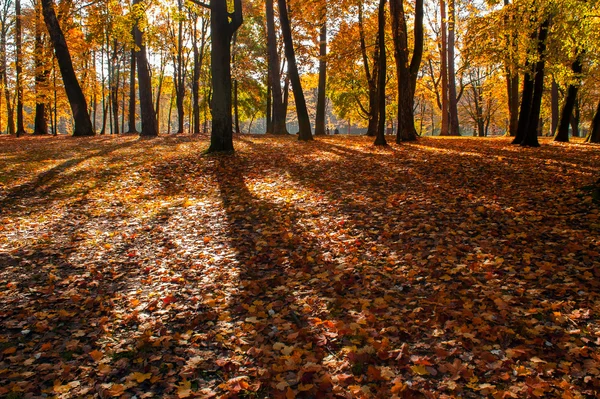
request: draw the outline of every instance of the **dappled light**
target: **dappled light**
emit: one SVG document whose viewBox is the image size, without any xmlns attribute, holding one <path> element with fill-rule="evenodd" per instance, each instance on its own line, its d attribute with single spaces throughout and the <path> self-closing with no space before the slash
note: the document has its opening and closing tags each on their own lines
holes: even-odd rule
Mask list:
<svg viewBox="0 0 600 399">
<path fill-rule="evenodd" d="M 593 397 L 599 395 L 600 357 L 600 209 L 595 192 L 600 156 L 597 146 L 543 142 L 540 151 L 512 146 L 509 139 L 423 138 L 414 143 L 375 148 L 368 137 L 331 136 L 300 144 L 293 136 L 243 136 L 235 139 L 236 154 L 204 154 L 207 140 L 182 136 L 140 141 L 136 137 L 0 139 L 0 397 L 39 397 L 299 397 L 494 397 Z"/>
</svg>

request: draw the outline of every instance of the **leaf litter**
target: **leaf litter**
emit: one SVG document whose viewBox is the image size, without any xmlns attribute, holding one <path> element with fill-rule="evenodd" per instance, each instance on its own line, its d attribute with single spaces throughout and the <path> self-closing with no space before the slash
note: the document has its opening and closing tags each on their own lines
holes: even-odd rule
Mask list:
<svg viewBox="0 0 600 399">
<path fill-rule="evenodd" d="M 600 210 L 590 188 L 599 178 L 600 152 L 597 146 L 547 144 L 538 150 L 514 147 L 505 138 L 484 140 L 424 138 L 415 143 L 376 148 L 364 137 L 328 137 L 300 144 L 291 137 L 242 136 L 236 139 L 236 155 L 202 155 L 208 143 L 202 138 L 168 137 L 142 142 L 130 137 L 0 139 L 0 396 L 16 398 L 53 397 L 131 397 L 414 398 L 465 397 L 515 398 L 530 397 L 586 398 L 600 395 Z"/>
</svg>

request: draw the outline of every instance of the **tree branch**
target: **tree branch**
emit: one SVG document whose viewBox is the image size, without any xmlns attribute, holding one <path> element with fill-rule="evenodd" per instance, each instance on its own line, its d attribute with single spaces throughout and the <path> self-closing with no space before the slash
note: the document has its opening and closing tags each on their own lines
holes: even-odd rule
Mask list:
<svg viewBox="0 0 600 399">
<path fill-rule="evenodd" d="M 234 0 L 234 9 L 233 13 L 230 13 L 229 15 L 231 19 L 230 25 L 231 33 L 232 34 L 237 31 L 240 26 L 242 25 L 243 21 L 242 8 L 242 4 L 241 0 Z M 197 0 L 193 0 L 191 1 L 195 1 Z"/>
</svg>

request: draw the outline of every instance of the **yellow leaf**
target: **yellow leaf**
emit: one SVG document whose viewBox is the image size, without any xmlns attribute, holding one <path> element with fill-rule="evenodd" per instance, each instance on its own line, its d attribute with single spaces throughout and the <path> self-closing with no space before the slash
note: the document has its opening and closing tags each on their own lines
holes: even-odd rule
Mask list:
<svg viewBox="0 0 600 399">
<path fill-rule="evenodd" d="M 177 390 L 177 394 L 179 398 L 187 398 L 187 397 L 191 396 L 192 392 L 191 391 L 191 382 L 187 380 L 183 380 L 178 386 Z"/>
<path fill-rule="evenodd" d="M 287 356 L 288 356 L 294 351 L 295 347 L 293 346 L 286 346 L 282 351 L 283 354 Z"/>
<path fill-rule="evenodd" d="M 296 397 L 296 395 L 293 390 L 289 387 L 287 389 L 286 395 L 286 399 L 295 399 Z"/>
<path fill-rule="evenodd" d="M 285 381 L 280 381 L 276 386 L 277 389 L 281 391 L 282 391 L 289 387 L 289 384 Z"/>
<path fill-rule="evenodd" d="M 314 386 L 313 384 L 309 384 L 303 385 L 305 384 L 299 384 L 298 389 L 300 392 L 307 391 L 311 390 Z"/>
<path fill-rule="evenodd" d="M 286 347 L 285 344 L 281 343 L 282 342 L 278 342 L 273 345 L 273 350 L 275 350 L 279 351 L 285 348 Z"/>
<path fill-rule="evenodd" d="M 429 375 L 429 373 L 424 365 L 414 365 L 410 367 L 413 372 L 414 373 L 420 375 Z"/>
<path fill-rule="evenodd" d="M 58 384 L 54 385 L 53 390 L 57 393 L 67 393 L 73 388 L 68 384 L 62 385 L 61 383 L 57 381 Z"/>
<path fill-rule="evenodd" d="M 129 376 L 130 379 L 134 379 L 139 383 L 141 383 L 151 378 L 152 377 L 152 373 L 145 373 L 135 372 Z"/>
</svg>

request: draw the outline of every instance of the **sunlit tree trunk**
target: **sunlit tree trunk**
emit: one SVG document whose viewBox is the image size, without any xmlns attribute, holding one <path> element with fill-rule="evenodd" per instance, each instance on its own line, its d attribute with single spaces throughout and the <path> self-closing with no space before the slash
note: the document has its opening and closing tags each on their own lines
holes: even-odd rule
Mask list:
<svg viewBox="0 0 600 399">
<path fill-rule="evenodd" d="M 445 0 L 440 0 L 440 11 L 441 19 L 440 23 L 441 39 L 441 66 L 440 70 L 441 78 L 441 103 L 442 119 L 440 136 L 446 136 L 450 135 L 449 126 L 449 115 L 448 92 L 448 69 L 447 65 L 448 59 L 448 53 L 447 49 L 448 45 L 447 39 L 446 18 L 446 4 Z"/>
<path fill-rule="evenodd" d="M 185 109 L 184 110 L 185 89 L 185 75 L 183 53 L 184 44 L 183 41 L 183 18 L 179 17 L 178 19 L 177 32 L 177 42 L 176 55 L 174 61 L 174 79 L 176 98 L 176 102 L 178 121 L 178 128 L 177 133 L 181 135 L 184 131 Z M 178 13 L 181 15 L 183 8 L 183 0 L 177 0 Z"/>
<path fill-rule="evenodd" d="M 560 119 L 559 112 L 559 89 L 558 85 L 556 81 L 553 76 L 551 87 L 551 133 L 552 135 L 556 134 L 559 122 L 559 117 Z"/>
<path fill-rule="evenodd" d="M 561 112 L 560 121 L 558 125 L 558 129 L 555 136 L 554 141 L 561 142 L 569 142 L 569 126 L 572 119 L 573 112 L 576 102 L 579 88 L 579 84 L 575 84 L 571 83 L 568 88 L 564 104 Z M 579 53 L 576 58 L 571 67 L 574 75 L 578 81 L 583 70 L 582 59 L 583 53 Z"/>
<path fill-rule="evenodd" d="M 287 7 L 286 0 L 278 0 L 281 26 L 285 49 L 285 53 L 288 63 L 288 72 L 296 105 L 298 123 L 299 125 L 299 140 L 308 141 L 313 139 L 312 134 L 310 121 L 297 65 L 295 53 Z"/>
<path fill-rule="evenodd" d="M 324 2 L 321 13 L 321 22 L 319 38 L 319 74 L 317 98 L 315 128 L 315 135 L 325 135 L 326 133 L 325 127 L 326 111 L 326 93 L 327 71 L 327 5 L 326 0 L 323 0 Z"/>
<path fill-rule="evenodd" d="M 455 32 L 456 18 L 455 7 L 456 5 L 455 0 L 449 0 L 448 7 L 448 12 L 449 16 L 448 21 L 448 81 L 449 129 L 449 135 L 456 136 L 460 135 L 457 104 L 458 100 L 456 86 L 455 59 Z"/>
<path fill-rule="evenodd" d="M 281 83 L 280 64 L 280 60 L 277 48 L 277 39 L 274 20 L 274 11 L 273 0 L 266 0 L 267 47 L 268 53 L 269 83 L 271 88 L 272 100 L 272 113 L 271 128 L 268 132 L 274 134 L 288 134 L 286 123 L 286 113 L 284 105 Z"/>
<path fill-rule="evenodd" d="M 127 133 L 133 134 L 137 133 L 136 122 L 136 103 L 137 105 L 136 96 L 136 69 L 137 67 L 135 51 L 133 48 L 130 53 L 130 59 L 129 96 L 128 128 Z"/>
<path fill-rule="evenodd" d="M 111 130 L 112 134 L 120 134 L 119 123 L 119 90 L 120 76 L 119 53 L 119 42 L 114 38 L 112 45 L 112 53 L 111 66 L 109 76 L 110 84 L 110 98 L 112 113 L 112 128 Z"/>
<path fill-rule="evenodd" d="M 599 101 L 593 120 L 590 127 L 590 131 L 586 139 L 586 142 L 591 143 L 600 143 L 600 101 Z"/>
<path fill-rule="evenodd" d="M 22 72 L 22 25 L 21 4 L 20 0 L 15 0 L 15 36 L 16 64 L 15 68 L 16 74 L 16 93 L 17 97 L 16 114 L 17 121 L 16 136 L 19 137 L 25 133 L 23 107 L 23 95 Z"/>
<path fill-rule="evenodd" d="M 136 59 L 138 75 L 138 83 L 140 103 L 141 113 L 141 131 L 140 136 L 146 138 L 150 138 L 158 136 L 158 125 L 156 115 L 153 104 L 150 73 L 149 69 L 145 44 L 143 40 L 143 36 L 137 20 L 134 26 L 134 36 L 136 48 Z M 133 0 L 134 8 L 142 0 Z"/>
<path fill-rule="evenodd" d="M 65 89 L 70 105 L 75 123 L 73 136 L 90 136 L 95 135 L 89 114 L 86 99 L 82 91 L 76 76 L 67 44 L 63 33 L 59 25 L 54 9 L 52 0 L 41 0 L 42 2 L 44 19 L 53 44 L 56 57 L 61 73 Z"/>
<path fill-rule="evenodd" d="M 375 46 L 374 53 L 374 62 L 373 69 L 371 72 L 369 58 L 367 53 L 367 49 L 364 26 L 364 18 L 363 1 L 359 1 L 358 8 L 358 22 L 361 53 L 363 62 L 363 66 L 368 86 L 369 107 L 367 111 L 368 121 L 367 136 L 375 137 L 377 134 L 379 115 L 377 90 L 377 86 L 379 66 L 379 46 Z"/>
<path fill-rule="evenodd" d="M 378 30 L 377 45 L 379 49 L 379 59 L 378 86 L 378 125 L 376 139 L 373 145 L 382 146 L 386 146 L 387 144 L 385 136 L 386 106 L 386 58 L 385 35 L 385 10 L 386 0 L 380 0 L 378 10 Z"/>
<path fill-rule="evenodd" d="M 194 129 L 193 133 L 196 135 L 200 134 L 200 82 L 201 70 L 204 59 L 206 41 L 207 25 L 203 16 L 202 19 L 202 26 L 200 30 L 200 47 L 198 41 L 198 22 L 199 16 L 197 13 L 193 20 L 193 54 L 194 60 L 193 64 L 192 81 L 193 114 L 193 121 Z"/>
</svg>

